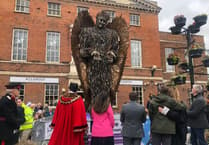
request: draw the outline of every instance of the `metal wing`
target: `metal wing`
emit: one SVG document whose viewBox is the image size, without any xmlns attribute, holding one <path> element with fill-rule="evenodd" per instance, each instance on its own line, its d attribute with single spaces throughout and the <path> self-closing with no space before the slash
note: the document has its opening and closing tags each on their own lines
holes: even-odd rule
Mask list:
<svg viewBox="0 0 209 145">
<path fill-rule="evenodd" d="M 118 33 L 120 41 L 119 44 L 118 57 L 116 61 L 112 67 L 112 80 L 111 97 L 111 101 L 113 101 L 115 97 L 115 93 L 117 92 L 121 77 L 122 77 L 123 72 L 126 59 L 127 55 L 127 50 L 129 46 L 129 36 L 128 27 L 124 19 L 120 16 L 113 19 L 112 23 L 108 24 L 107 28 L 113 29 Z"/>
<path fill-rule="evenodd" d="M 82 29 L 82 28 L 87 27 L 92 27 L 95 25 L 93 20 L 91 16 L 89 15 L 88 11 L 81 11 L 78 15 L 74 22 L 73 29 L 72 28 L 71 42 L 71 46 L 73 59 L 74 59 L 78 74 L 79 78 L 81 82 L 82 87 L 84 90 L 85 99 L 88 106 L 90 103 L 90 95 L 88 81 L 86 71 L 86 65 L 84 61 L 83 62 L 81 55 L 80 57 L 80 52 L 79 35 Z"/>
</svg>

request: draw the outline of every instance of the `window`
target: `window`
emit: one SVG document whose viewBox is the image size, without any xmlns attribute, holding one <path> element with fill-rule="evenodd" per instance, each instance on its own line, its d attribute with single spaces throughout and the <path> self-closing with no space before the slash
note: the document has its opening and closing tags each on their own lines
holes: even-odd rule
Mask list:
<svg viewBox="0 0 209 145">
<path fill-rule="evenodd" d="M 137 101 L 139 101 L 137 102 L 141 104 L 144 105 L 144 101 L 143 94 L 142 90 L 143 90 L 142 86 L 136 85 L 137 86 L 132 86 L 132 91 L 136 93 L 137 93 L 138 99 Z"/>
<path fill-rule="evenodd" d="M 114 99 L 112 103 L 112 107 L 115 108 L 119 107 L 118 106 L 117 101 L 118 96 L 118 92 L 116 92 Z"/>
<path fill-rule="evenodd" d="M 58 98 L 59 96 L 58 91 L 59 93 L 58 84 L 46 84 L 45 87 L 45 103 L 50 104 L 48 105 L 52 107 L 57 105 Z"/>
<path fill-rule="evenodd" d="M 15 11 L 20 12 L 30 13 L 29 12 L 29 7 L 30 1 L 28 0 L 16 0 L 16 4 Z"/>
<path fill-rule="evenodd" d="M 86 7 L 77 7 L 77 13 L 78 13 L 82 11 L 88 11 L 88 8 Z"/>
<path fill-rule="evenodd" d="M 53 3 L 49 2 L 48 5 L 48 15 L 53 16 L 61 16 L 61 5 L 57 3 Z"/>
<path fill-rule="evenodd" d="M 140 16 L 136 14 L 130 14 L 130 25 L 139 26 L 140 26 L 140 20 L 139 22 Z"/>
<path fill-rule="evenodd" d="M 47 59 L 46 57 L 47 62 L 59 62 L 59 57 L 60 53 L 59 55 L 60 47 L 60 33 L 56 32 L 47 32 L 47 55 L 46 53 L 47 57 L 46 55 Z"/>
<path fill-rule="evenodd" d="M 13 47 L 12 56 L 12 60 L 25 61 L 27 59 L 27 55 L 28 39 L 28 31 L 23 29 L 14 29 L 13 32 Z"/>
<path fill-rule="evenodd" d="M 141 41 L 135 40 L 131 40 L 131 63 L 132 67 L 141 67 L 142 63 L 141 60 L 142 60 L 141 56 L 142 58 L 141 53 Z"/>
<path fill-rule="evenodd" d="M 209 55 L 209 50 L 205 50 L 206 55 Z"/>
<path fill-rule="evenodd" d="M 165 58 L 166 68 L 166 72 L 175 72 L 175 66 L 171 65 L 168 65 L 167 60 L 167 59 L 169 55 L 169 54 L 174 53 L 174 49 L 172 48 L 165 48 Z"/>
<path fill-rule="evenodd" d="M 110 18 L 108 22 L 111 23 L 112 21 L 115 17 L 115 13 L 116 12 L 107 10 L 105 11 L 109 16 Z"/>
<path fill-rule="evenodd" d="M 19 97 L 20 98 L 23 100 L 24 100 L 24 85 L 21 85 Z"/>
</svg>

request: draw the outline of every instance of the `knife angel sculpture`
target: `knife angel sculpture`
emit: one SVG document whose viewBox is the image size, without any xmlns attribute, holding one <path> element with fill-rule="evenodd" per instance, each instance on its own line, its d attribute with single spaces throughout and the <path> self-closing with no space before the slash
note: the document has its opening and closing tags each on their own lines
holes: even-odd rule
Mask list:
<svg viewBox="0 0 209 145">
<path fill-rule="evenodd" d="M 80 12 L 75 20 L 71 38 L 72 50 L 72 54 L 74 59 L 81 84 L 84 90 L 85 100 L 88 105 L 93 105 L 96 112 L 100 113 L 105 112 L 108 106 L 108 102 L 114 100 L 119 84 L 123 71 L 126 58 L 127 51 L 129 39 L 128 28 L 125 21 L 122 17 L 118 17 L 114 18 L 112 22 L 108 24 L 109 20 L 109 15 L 104 11 L 99 12 L 96 17 L 96 25 L 92 18 L 87 11 Z"/>
</svg>

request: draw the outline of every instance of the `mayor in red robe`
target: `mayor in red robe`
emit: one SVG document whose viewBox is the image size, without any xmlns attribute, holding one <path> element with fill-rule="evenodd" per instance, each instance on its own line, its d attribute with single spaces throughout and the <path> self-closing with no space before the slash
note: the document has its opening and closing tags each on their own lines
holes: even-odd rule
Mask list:
<svg viewBox="0 0 209 145">
<path fill-rule="evenodd" d="M 51 125 L 54 128 L 48 145 L 84 145 L 84 134 L 87 127 L 86 113 L 84 103 L 82 97 L 77 95 L 77 93 L 74 93 L 78 90 L 71 88 L 72 84 L 70 84 L 70 88 L 71 92 L 67 95 L 61 96 L 56 107 L 56 108 Z"/>
</svg>

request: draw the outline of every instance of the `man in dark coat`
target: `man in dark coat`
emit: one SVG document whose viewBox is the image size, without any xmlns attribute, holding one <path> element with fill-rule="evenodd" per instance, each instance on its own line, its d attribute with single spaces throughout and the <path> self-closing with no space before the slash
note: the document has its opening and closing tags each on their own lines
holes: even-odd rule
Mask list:
<svg viewBox="0 0 209 145">
<path fill-rule="evenodd" d="M 21 125 L 25 122 L 25 118 L 24 109 L 21 105 L 22 104 L 22 100 L 20 98 L 16 100 L 17 106 L 17 121 L 18 125 L 16 130 L 14 130 L 14 135 L 13 140 L 14 138 L 14 144 L 18 143 L 20 135 L 20 130 L 19 132 L 20 125 Z"/>
<path fill-rule="evenodd" d="M 137 98 L 137 94 L 133 92 L 132 91 L 129 95 L 130 102 L 126 104 L 125 103 L 122 107 L 121 113 L 120 120 L 122 124 L 122 128 L 123 144 L 126 145 L 139 145 L 141 142 L 141 140 L 144 135 L 143 125 L 142 125 L 146 120 L 146 114 L 144 106 L 141 105 L 136 102 Z"/>
<path fill-rule="evenodd" d="M 19 95 L 20 84 L 16 83 L 11 83 L 7 85 L 6 84 L 7 91 L 6 95 L 1 98 L 0 101 L 0 144 L 7 145 L 14 145 L 14 140 L 13 140 L 15 128 L 16 129 L 18 128 L 17 111 L 16 97 L 20 96 Z"/>
<path fill-rule="evenodd" d="M 190 108 L 187 112 L 188 118 L 188 123 L 191 128 L 191 139 L 192 145 L 208 145 L 206 141 L 205 142 L 204 133 L 205 129 L 209 127 L 209 126 L 206 114 L 205 114 L 204 110 L 206 106 L 206 103 L 203 96 L 203 89 L 201 85 L 195 84 L 194 83 L 192 90 L 192 94 L 194 97 L 193 103 L 192 104 Z"/>
<path fill-rule="evenodd" d="M 207 117 L 208 123 L 209 121 L 209 94 L 206 99 L 206 105 L 205 112 Z"/>
</svg>

